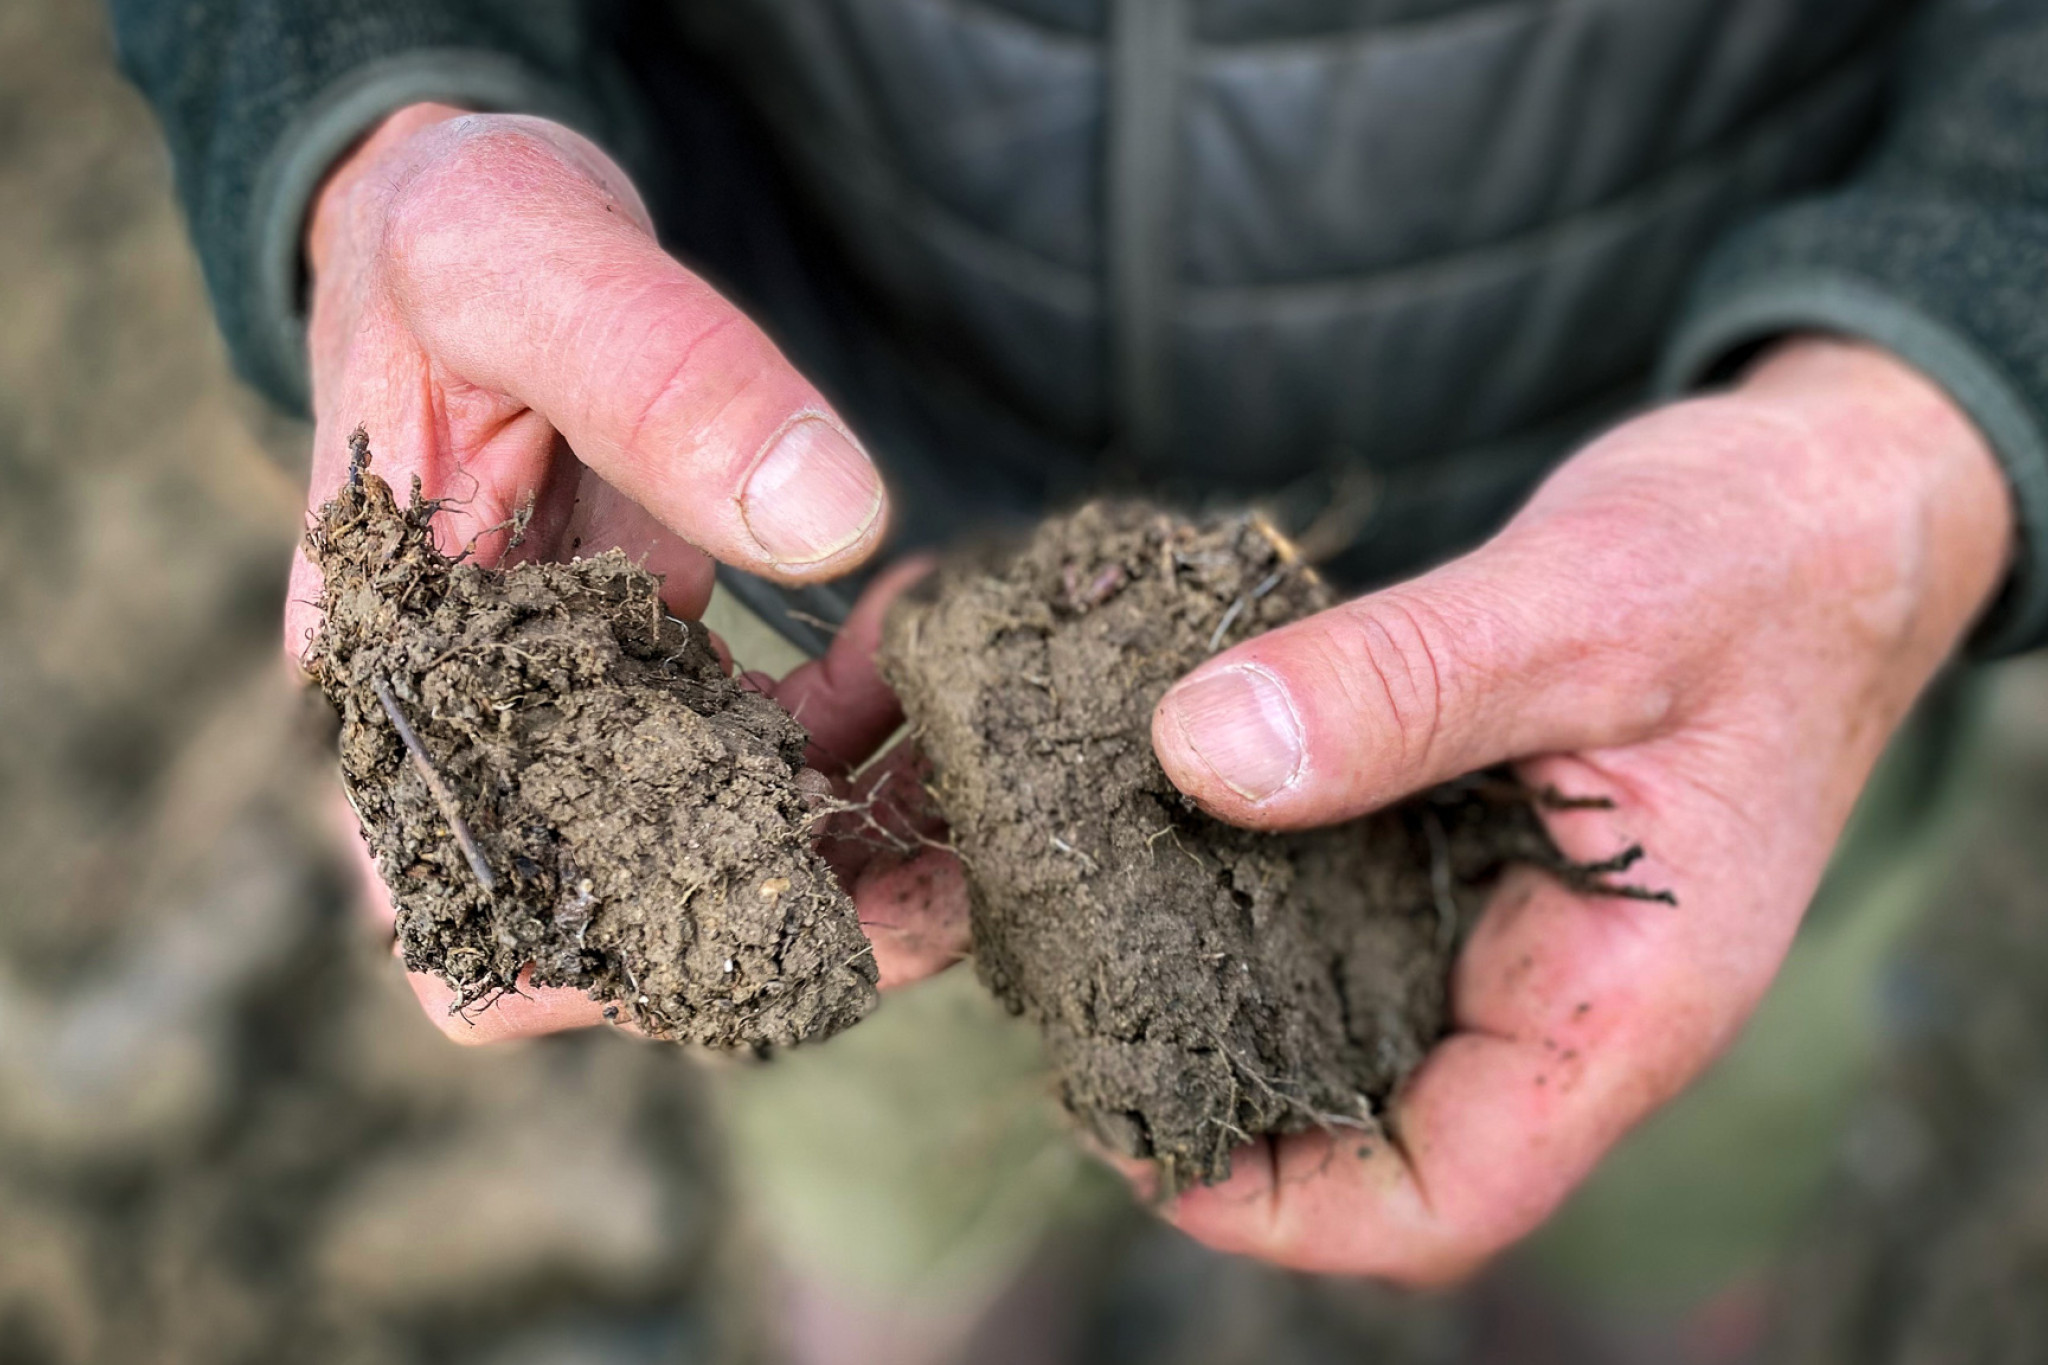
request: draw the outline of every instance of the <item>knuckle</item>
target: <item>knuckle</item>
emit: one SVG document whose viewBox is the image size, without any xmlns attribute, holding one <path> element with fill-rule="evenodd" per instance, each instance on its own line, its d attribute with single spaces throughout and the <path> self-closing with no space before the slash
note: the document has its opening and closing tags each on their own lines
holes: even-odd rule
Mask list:
<svg viewBox="0 0 2048 1365">
<path fill-rule="evenodd" d="M 477 185 L 493 188 L 521 184 L 537 177 L 551 177 L 569 169 L 559 149 L 536 129 L 503 119 L 476 117 L 450 122 L 426 172 L 451 189 Z"/>
<path fill-rule="evenodd" d="M 660 431 L 686 452 L 706 443 L 706 427 L 714 423 L 744 384 L 721 402 L 707 402 L 705 393 L 706 355 L 711 349 L 732 344 L 734 336 L 744 332 L 742 315 L 730 307 L 690 307 L 699 300 L 685 298 L 681 305 L 663 309 L 663 320 L 651 331 L 642 349 L 665 358 L 665 369 L 633 403 L 622 424 L 622 442 L 628 449 L 644 446 L 650 431 Z"/>
<path fill-rule="evenodd" d="M 1447 631 L 1436 611 L 1421 603 L 1384 595 L 1349 607 L 1338 643 L 1337 670 L 1357 710 L 1378 714 L 1397 743 L 1404 763 L 1422 762 L 1438 748 L 1449 699 L 1447 692 L 1453 677 Z"/>
<path fill-rule="evenodd" d="M 585 177 L 572 166 L 558 147 L 534 130 L 500 119 L 475 117 L 445 123 L 427 135 L 431 142 L 393 184 L 384 217 L 383 254 L 411 278 L 424 279 L 478 260 L 481 248 L 507 226 L 534 215 L 554 216 L 543 206 L 566 191 L 593 192 Z"/>
</svg>

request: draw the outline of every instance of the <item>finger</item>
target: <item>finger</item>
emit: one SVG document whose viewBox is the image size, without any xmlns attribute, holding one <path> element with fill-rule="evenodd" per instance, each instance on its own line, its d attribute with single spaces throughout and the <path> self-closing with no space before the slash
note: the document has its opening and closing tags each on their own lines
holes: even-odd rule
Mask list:
<svg viewBox="0 0 2048 1365">
<path fill-rule="evenodd" d="M 856 778 L 838 783 L 843 791 L 839 806 L 819 831 L 818 850 L 845 884 L 854 886 L 867 865 L 879 858 L 907 859 L 932 848 L 948 848 L 946 825 L 930 790 L 932 775 L 928 760 L 911 740 L 904 740 L 861 770 Z"/>
<path fill-rule="evenodd" d="M 685 620 L 699 617 L 709 599 L 714 579 L 713 562 L 700 550 L 680 538 L 646 510 L 607 483 L 597 472 L 568 457 L 575 493 L 556 514 L 556 524 L 543 525 L 539 514 L 528 528 L 527 541 L 511 556 L 511 560 L 592 558 L 614 548 L 622 551 L 631 562 L 662 579 L 662 599 L 670 613 Z"/>
<path fill-rule="evenodd" d="M 865 761 L 903 723 L 901 705 L 876 668 L 875 657 L 886 612 L 901 594 L 931 571 L 934 561 L 922 555 L 888 568 L 864 591 L 822 658 L 801 665 L 771 689 L 776 700 L 810 731 L 812 747 L 810 765 L 836 778 Z"/>
<path fill-rule="evenodd" d="M 606 1022 L 603 1005 L 575 989 L 534 987 L 522 972 L 518 991 L 506 993 L 484 1005 L 466 1010 L 455 1009 L 458 993 L 441 978 L 430 973 L 407 972 L 407 982 L 430 1020 L 450 1039 L 466 1046 L 582 1028 Z M 388 937 L 394 931 L 396 908 L 345 803 L 335 802 L 340 809 L 336 823 L 345 829 L 348 858 L 358 873 L 359 904 L 368 919 Z"/>
<path fill-rule="evenodd" d="M 1460 1278 L 1540 1224 L 1606 1149 L 1657 1098 L 1630 1069 L 1630 1050 L 1617 1039 L 1587 1036 L 1627 1007 L 1613 995 L 1602 995 L 1582 1020 L 1555 1019 L 1534 1038 L 1460 1030 L 1440 1043 L 1398 1098 L 1384 1135 L 1331 1132 L 1296 1135 L 1238 1154 L 1228 1183 L 1185 1193 L 1170 1210 L 1173 1222 L 1208 1245 L 1300 1269 L 1376 1276 L 1416 1284 L 1441 1284 Z M 1591 982 L 1578 982 L 1590 1005 L 1597 993 Z"/>
<path fill-rule="evenodd" d="M 434 382 L 432 362 L 409 327 L 385 304 L 358 310 L 323 289 L 314 290 L 312 323 L 328 361 L 313 366 L 315 428 L 308 488 L 309 522 L 350 477 L 350 435 L 359 425 L 369 434 L 375 471 L 403 501 L 417 478 L 423 495 L 442 504 L 431 528 L 444 554 L 473 553 L 486 564 L 496 562 L 508 543 L 510 525 L 523 508 L 537 508 L 543 535 L 557 506 L 571 503 L 580 467 L 545 419 L 519 402 L 463 385 L 451 389 Z M 296 662 L 317 630 L 321 580 L 301 543 L 295 548 L 286 606 L 285 647 Z M 571 492 L 559 498 L 548 495 L 564 483 Z"/>
<path fill-rule="evenodd" d="M 1391 1118 L 1391 1138 L 1331 1132 L 1299 1135 L 1273 1142 L 1264 1159 L 1242 1160 L 1225 1185 L 1184 1194 L 1171 1212 L 1174 1222 L 1206 1244 L 1300 1269 L 1370 1275 L 1418 1284 L 1440 1284 L 1460 1278 L 1537 1227 L 1633 1123 L 1670 1092 L 1657 1078 L 1677 1070 L 1670 1060 L 1641 1055 L 1615 1039 L 1605 1050 L 1562 1027 L 1535 1041 L 1462 1031 L 1441 1042 L 1404 1092 Z"/>
<path fill-rule="evenodd" d="M 323 580 L 301 546 L 295 546 L 289 571 L 286 601 L 284 609 L 283 646 L 287 666 L 295 682 L 307 683 L 304 664 L 318 631 L 321 619 L 319 605 Z"/>
<path fill-rule="evenodd" d="M 944 849 L 929 849 L 908 858 L 887 858 L 870 861 L 856 880 L 852 892 L 863 930 L 873 947 L 882 990 L 892 990 L 936 974 L 966 957 L 970 948 L 967 893 L 964 870 L 956 857 Z"/>
<path fill-rule="evenodd" d="M 1640 584 L 1624 590 L 1556 535 L 1497 544 L 1409 584 L 1361 598 L 1251 640 L 1208 661 L 1170 689 L 1153 715 L 1152 739 L 1161 762 L 1174 783 L 1224 820 L 1260 828 L 1300 828 L 1350 818 L 1437 783 L 1495 763 L 1546 752 L 1604 747 L 1640 739 L 1668 720 L 1673 709 L 1670 652 L 1644 646 L 1665 633 L 1645 608 L 1662 600 Z"/>
<path fill-rule="evenodd" d="M 891 989 L 939 972 L 966 956 L 970 949 L 969 901 L 964 869 L 944 840 L 945 827 L 927 788 L 930 766 L 914 745 L 905 740 L 863 771 L 818 843 L 820 853 L 851 892 L 880 969 L 882 989 Z"/>
<path fill-rule="evenodd" d="M 1275 1144 L 1269 1161 L 1247 1160 L 1224 1186 L 1185 1194 L 1172 1211 L 1177 1224 L 1207 1243 L 1305 1269 L 1338 1270 L 1429 1284 L 1457 1278 L 1538 1226 L 1633 1124 L 1680 1089 L 1725 1047 L 1775 972 L 1819 875 L 1820 858 L 1796 853 L 1763 822 L 1721 821 L 1723 834 L 1690 841 L 1677 832 L 1715 823 L 1696 792 L 1662 791 L 1561 761 L 1534 775 L 1585 790 L 1611 777 L 1632 791 L 1621 812 L 1582 811 L 1558 817 L 1558 835 L 1568 854 L 1587 860 L 1639 841 L 1652 852 L 1628 874 L 1642 885 L 1676 890 L 1680 906 L 1574 895 L 1543 874 L 1523 869 L 1505 882 L 1460 958 L 1453 985 L 1454 1029 L 1395 1099 L 1385 1140 L 1346 1134 L 1304 1134 Z M 1769 885 L 1750 867 L 1768 867 L 1781 880 Z"/>
<path fill-rule="evenodd" d="M 333 832 L 343 860 L 354 877 L 358 908 L 370 924 L 388 941 L 395 932 L 396 909 L 344 790 L 338 782 L 331 790 L 331 799 L 327 802 L 328 824 Z"/>
<path fill-rule="evenodd" d="M 1081 1149 L 1125 1181 L 1133 1196 L 1140 1204 L 1155 1205 L 1160 1197 L 1160 1174 L 1157 1162 L 1125 1155 L 1110 1148 L 1095 1135 L 1084 1128 L 1073 1126 L 1070 1130 L 1072 1137 Z"/>
<path fill-rule="evenodd" d="M 866 558 L 883 533 L 885 501 L 879 474 L 828 404 L 749 319 L 658 247 L 622 174 L 592 178 L 589 166 L 609 167 L 594 147 L 540 120 L 458 119 L 418 135 L 446 143 L 392 205 L 387 256 L 393 298 L 438 364 L 466 383 L 519 400 L 544 414 L 606 481 L 673 530 L 720 559 L 782 580 L 805 581 L 830 576 Z"/>
<path fill-rule="evenodd" d="M 407 981 L 427 1015 L 448 1039 L 464 1046 L 477 1046 L 592 1027 L 609 1022 L 605 1014 L 606 1005 L 571 987 L 534 987 L 529 980 L 530 969 L 521 973 L 515 990 L 504 992 L 486 1002 L 458 1009 L 459 994 L 440 977 L 431 973 L 407 972 Z"/>
<path fill-rule="evenodd" d="M 459 994 L 441 978 L 430 973 L 407 972 L 407 982 L 429 1018 L 448 1037 L 464 1046 L 589 1027 L 606 1021 L 603 1004 L 572 988 L 532 986 L 529 970 L 520 974 L 517 991 L 504 993 L 487 1004 L 466 1010 L 454 1009 Z M 340 837 L 346 859 L 356 876 L 359 908 L 388 942 L 395 932 L 396 907 L 352 812 L 338 785 L 329 804 L 330 824 Z"/>
</svg>

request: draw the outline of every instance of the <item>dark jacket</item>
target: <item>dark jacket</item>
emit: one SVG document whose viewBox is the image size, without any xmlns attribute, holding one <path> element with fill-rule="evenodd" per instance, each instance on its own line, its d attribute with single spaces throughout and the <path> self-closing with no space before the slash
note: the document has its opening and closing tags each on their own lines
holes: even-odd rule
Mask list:
<svg viewBox="0 0 2048 1365">
<path fill-rule="evenodd" d="M 1881 342 L 1940 381 L 1992 439 L 2018 493 L 2027 549 L 1982 643 L 2004 651 L 2048 636 L 2048 336 L 2048 0 L 949 0 L 366 0 L 113 0 L 123 60 L 162 115 L 223 327 L 243 371 L 280 402 L 304 404 L 300 237 L 307 200 L 328 164 L 384 113 L 420 98 L 561 117 L 609 146 L 639 177 L 670 245 L 752 308 L 862 432 L 890 473 L 910 541 L 1112 481 L 1136 482 L 1191 498 L 1267 495 L 1351 581 L 1381 581 L 1467 545 L 1489 531 L 1572 443 L 1644 398 L 1712 381 L 1773 335 L 1818 328 Z"/>
</svg>

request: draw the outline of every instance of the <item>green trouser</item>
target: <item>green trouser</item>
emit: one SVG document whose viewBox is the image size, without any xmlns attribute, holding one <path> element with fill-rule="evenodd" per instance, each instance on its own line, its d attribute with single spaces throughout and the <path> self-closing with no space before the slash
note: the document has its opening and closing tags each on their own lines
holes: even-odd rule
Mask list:
<svg viewBox="0 0 2048 1365">
<path fill-rule="evenodd" d="M 1966 774 L 1979 687 L 1961 677 L 1938 687 L 1893 744 L 1868 789 L 1781 975 L 1739 1042 L 1699 1083 L 1627 1139 L 1550 1225 L 1520 1253 L 1533 1270 L 1574 1296 L 1648 1312 L 1679 1311 L 1748 1274 L 1766 1271 L 1816 1201 L 1852 1101 L 1875 1055 L 1878 976 L 1888 950 L 1925 900 Z M 1101 1206 L 1104 1187 L 1060 1129 L 1030 1030 L 997 1010 L 966 969 L 889 997 L 871 1021 L 829 1043 L 728 1074 L 724 1088 L 739 1181 L 763 1236 L 788 1268 L 879 1314 L 941 1322 L 962 1320 L 990 1299 L 1057 1225 Z M 748 664 L 775 672 L 794 655 L 723 603 L 710 619 Z"/>
</svg>

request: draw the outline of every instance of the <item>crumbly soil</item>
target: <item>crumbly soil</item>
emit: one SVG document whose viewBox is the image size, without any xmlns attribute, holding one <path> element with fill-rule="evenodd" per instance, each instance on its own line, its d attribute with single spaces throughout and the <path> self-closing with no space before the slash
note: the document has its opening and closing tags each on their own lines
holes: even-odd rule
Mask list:
<svg viewBox="0 0 2048 1365">
<path fill-rule="evenodd" d="M 811 845 L 823 783 L 803 770 L 807 732 L 780 707 L 729 677 L 703 631 L 667 616 L 656 579 L 615 551 L 567 564 L 525 564 L 499 571 L 438 551 L 430 527 L 438 506 L 414 489 L 404 507 L 368 466 L 359 432 L 356 470 L 307 535 L 308 550 L 323 574 L 323 626 L 304 662 L 341 714 L 341 768 L 354 808 L 397 906 L 397 937 L 407 969 L 441 975 L 468 1008 L 510 989 L 529 963 L 535 985 L 581 987 L 657 1037 L 721 1047 L 793 1043 L 825 1037 L 863 1017 L 875 1002 L 876 967 L 851 902 Z"/>
<path fill-rule="evenodd" d="M 1021 547 L 951 564 L 890 615 L 881 660 L 937 773 L 935 793 L 970 877 L 975 960 L 983 980 L 1009 1007 L 1041 1024 L 1068 1108 L 1113 1151 L 1156 1160 L 1169 1190 L 1226 1177 L 1232 1148 L 1253 1137 L 1323 1126 L 1375 1132 L 1381 1105 L 1445 1029 L 1449 965 L 1483 894 L 1509 861 L 1536 861 L 1595 883 L 1600 869 L 1567 868 L 1522 789 L 1500 773 L 1464 780 L 1390 811 L 1333 829 L 1280 837 L 1246 832 L 1210 819 L 1168 783 L 1150 748 L 1150 713 L 1172 681 L 1218 650 L 1333 604 L 1333 592 L 1254 517 L 1188 522 L 1139 503 L 1097 503 L 1044 525 Z"/>
</svg>

